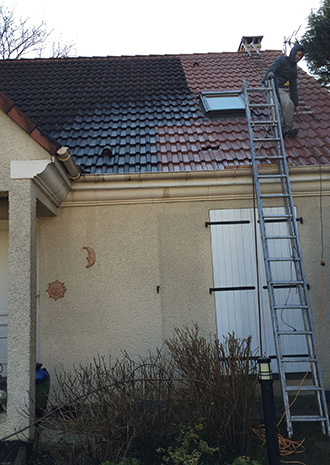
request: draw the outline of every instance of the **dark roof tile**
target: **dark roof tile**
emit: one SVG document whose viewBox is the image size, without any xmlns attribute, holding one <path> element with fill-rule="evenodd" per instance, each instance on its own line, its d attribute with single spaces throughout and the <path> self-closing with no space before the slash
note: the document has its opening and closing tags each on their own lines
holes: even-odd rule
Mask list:
<svg viewBox="0 0 330 465">
<path fill-rule="evenodd" d="M 199 93 L 223 90 L 241 90 L 244 78 L 252 84 L 259 84 L 266 69 L 280 52 L 266 51 L 261 53 L 261 58 L 250 58 L 245 52 L 170 56 L 118 57 L 34 60 L 6 60 L 0 62 L 0 75 L 1 89 L 7 96 L 2 98 L 0 92 L 0 108 L 7 112 L 16 104 L 13 114 L 22 116 L 21 123 L 49 150 L 55 151 L 57 144 L 68 145 L 82 171 L 99 174 L 104 173 L 211 170 L 250 165 L 250 152 L 246 120 L 242 118 L 210 120 L 203 116 L 199 102 Z M 303 98 L 302 112 L 297 118 L 297 124 L 300 129 L 299 138 L 284 141 L 290 163 L 305 165 L 329 163 L 330 156 L 329 152 L 330 132 L 328 121 L 330 116 L 330 97 L 326 90 L 321 88 L 311 76 L 299 70 L 300 94 Z M 111 151 L 111 156 L 102 151 L 107 146 Z M 32 130 L 35 123 L 38 130 Z"/>
</svg>

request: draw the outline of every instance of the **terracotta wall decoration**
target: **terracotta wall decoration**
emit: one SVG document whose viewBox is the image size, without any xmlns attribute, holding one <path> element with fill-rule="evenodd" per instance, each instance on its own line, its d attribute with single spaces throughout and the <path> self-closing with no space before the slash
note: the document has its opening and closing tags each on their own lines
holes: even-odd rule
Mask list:
<svg viewBox="0 0 330 465">
<path fill-rule="evenodd" d="M 59 298 L 62 298 L 64 295 L 66 291 L 66 287 L 65 287 L 64 283 L 61 282 L 57 280 L 55 282 L 49 283 L 49 285 L 47 291 L 49 295 L 49 298 L 53 298 L 55 301 Z"/>
<path fill-rule="evenodd" d="M 84 246 L 83 249 L 87 250 L 88 255 L 87 256 L 88 265 L 87 263 L 86 268 L 88 268 L 95 264 L 95 253 L 93 248 L 88 246 Z"/>
</svg>

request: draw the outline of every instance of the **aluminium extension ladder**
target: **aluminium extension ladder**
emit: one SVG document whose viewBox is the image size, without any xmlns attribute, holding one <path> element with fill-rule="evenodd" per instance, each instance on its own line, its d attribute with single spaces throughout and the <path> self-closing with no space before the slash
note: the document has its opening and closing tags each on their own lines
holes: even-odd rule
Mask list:
<svg viewBox="0 0 330 465">
<path fill-rule="evenodd" d="M 297 222 L 292 197 L 282 132 L 280 112 L 274 80 L 270 79 L 265 87 L 250 87 L 246 80 L 243 85 L 250 142 L 255 189 L 258 208 L 261 238 L 264 253 L 265 269 L 274 337 L 275 349 L 285 411 L 287 430 L 290 438 L 293 433 L 293 422 L 320 422 L 324 434 L 330 434 L 329 417 L 317 351 L 317 344 L 313 326 L 307 286 L 298 234 Z M 316 406 L 312 414 L 301 414 L 301 408 L 297 414 L 293 414 L 292 398 L 297 395 L 301 383 L 296 381 L 294 386 L 288 382 L 289 365 L 301 368 L 293 371 L 303 371 L 302 377 L 309 367 L 308 381 L 301 386 L 301 394 L 312 396 Z M 288 355 L 284 353 L 285 338 L 298 338 L 303 342 L 304 349 L 301 353 Z M 298 329 L 289 325 L 283 327 L 280 316 L 284 312 L 298 312 L 301 324 Z M 269 230 L 270 223 L 283 222 L 285 231 L 277 234 Z M 284 241 L 287 253 L 276 256 L 275 247 L 279 241 Z M 272 215 L 266 207 L 276 205 L 282 207 Z M 281 273 L 284 267 L 288 267 L 289 273 Z M 294 299 L 289 298 L 290 292 Z"/>
</svg>

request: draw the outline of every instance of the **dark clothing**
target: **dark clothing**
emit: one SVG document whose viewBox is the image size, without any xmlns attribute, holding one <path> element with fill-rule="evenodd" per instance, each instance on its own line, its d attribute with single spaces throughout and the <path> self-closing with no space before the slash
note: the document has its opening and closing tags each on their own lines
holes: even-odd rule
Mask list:
<svg viewBox="0 0 330 465">
<path fill-rule="evenodd" d="M 290 97 L 296 107 L 300 104 L 299 103 L 297 88 L 297 65 L 295 61 L 295 56 L 296 52 L 301 50 L 304 54 L 304 47 L 300 44 L 296 44 L 292 49 L 289 56 L 281 56 L 274 61 L 267 71 L 265 76 L 262 82 L 265 82 L 268 78 L 269 73 L 273 72 L 275 81 L 279 88 L 287 88 L 286 82 L 289 82 L 289 89 Z"/>
</svg>

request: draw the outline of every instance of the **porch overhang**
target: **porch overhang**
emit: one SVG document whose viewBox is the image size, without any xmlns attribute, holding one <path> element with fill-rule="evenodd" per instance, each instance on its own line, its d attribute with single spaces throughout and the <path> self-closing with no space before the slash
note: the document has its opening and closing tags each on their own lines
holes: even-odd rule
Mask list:
<svg viewBox="0 0 330 465">
<path fill-rule="evenodd" d="M 15 160 L 11 161 L 11 171 L 10 173 L 11 179 L 32 179 L 35 184 L 43 195 L 56 207 L 60 206 L 67 196 L 71 188 L 71 180 L 69 179 L 66 171 L 60 162 L 54 157 L 49 160 Z"/>
</svg>

